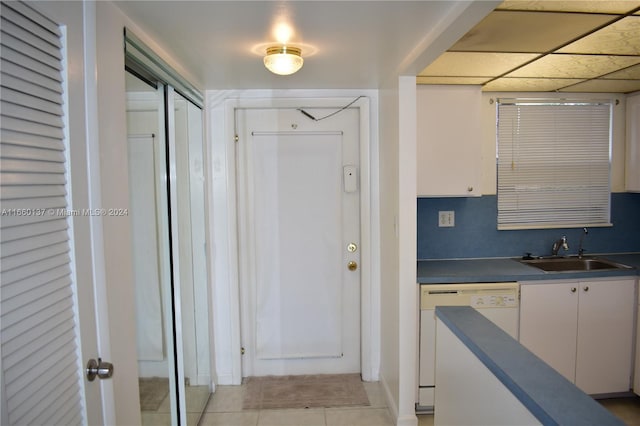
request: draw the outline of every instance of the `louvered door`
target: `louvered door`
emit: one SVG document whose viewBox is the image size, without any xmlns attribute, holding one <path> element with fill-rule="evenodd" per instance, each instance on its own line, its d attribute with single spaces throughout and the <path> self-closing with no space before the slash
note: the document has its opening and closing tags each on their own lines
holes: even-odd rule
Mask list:
<svg viewBox="0 0 640 426">
<path fill-rule="evenodd" d="M 61 35 L 58 25 L 22 2 L 1 2 L 1 84 L 0 197 L 2 215 L 0 219 L 1 257 L 1 360 L 2 424 L 86 424 L 83 391 L 82 362 L 80 358 L 79 331 L 72 260 L 69 185 L 64 118 L 64 76 Z"/>
</svg>

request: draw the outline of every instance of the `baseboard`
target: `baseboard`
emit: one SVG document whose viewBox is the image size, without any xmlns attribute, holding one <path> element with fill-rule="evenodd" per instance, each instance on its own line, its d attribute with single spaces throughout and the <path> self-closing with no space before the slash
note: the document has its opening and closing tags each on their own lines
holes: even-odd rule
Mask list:
<svg viewBox="0 0 640 426">
<path fill-rule="evenodd" d="M 393 419 L 398 420 L 398 407 L 389 388 L 388 384 L 382 374 L 380 374 L 380 382 L 382 386 L 387 406 L 387 407 L 390 412 Z"/>
<path fill-rule="evenodd" d="M 217 375 L 215 381 L 217 385 L 234 385 L 233 375 L 231 374 L 224 374 L 222 375 Z"/>
</svg>

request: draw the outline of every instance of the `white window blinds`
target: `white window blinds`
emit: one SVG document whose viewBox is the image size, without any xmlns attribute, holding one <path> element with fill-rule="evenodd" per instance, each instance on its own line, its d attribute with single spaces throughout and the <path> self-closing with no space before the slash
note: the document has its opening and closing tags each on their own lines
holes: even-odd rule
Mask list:
<svg viewBox="0 0 640 426">
<path fill-rule="evenodd" d="M 79 359 L 70 251 L 70 235 L 68 217 L 66 146 L 63 116 L 63 62 L 61 32 L 56 24 L 22 2 L 1 2 L 0 158 L 0 227 L 1 363 L 2 423 L 35 425 L 54 424 L 74 425 L 84 423 L 81 363 Z"/>
<path fill-rule="evenodd" d="M 498 229 L 562 228 L 610 225 L 610 164 L 611 102 L 557 101 L 517 101 L 500 100 L 498 104 L 497 136 L 498 142 Z"/>
</svg>

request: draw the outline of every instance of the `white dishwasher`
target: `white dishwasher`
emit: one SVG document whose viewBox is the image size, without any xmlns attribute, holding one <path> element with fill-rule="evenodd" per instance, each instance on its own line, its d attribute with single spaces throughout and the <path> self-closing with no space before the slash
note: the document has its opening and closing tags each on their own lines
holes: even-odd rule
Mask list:
<svg viewBox="0 0 640 426">
<path fill-rule="evenodd" d="M 434 284 L 422 284 L 420 292 L 420 333 L 419 356 L 419 378 L 418 401 L 415 409 L 420 412 L 428 412 L 434 410 L 435 380 L 435 337 L 436 329 L 435 306 L 470 306 L 476 309 L 486 317 L 514 338 L 518 339 L 519 317 L 519 284 L 515 282 L 497 283 Z"/>
</svg>

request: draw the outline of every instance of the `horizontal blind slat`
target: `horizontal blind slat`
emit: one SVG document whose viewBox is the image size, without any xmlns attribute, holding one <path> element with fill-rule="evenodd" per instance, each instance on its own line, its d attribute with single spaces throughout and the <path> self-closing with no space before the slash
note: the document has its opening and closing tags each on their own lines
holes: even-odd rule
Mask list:
<svg viewBox="0 0 640 426">
<path fill-rule="evenodd" d="M 2 172 L 0 175 L 0 182 L 7 185 L 14 186 L 45 185 L 62 185 L 66 184 L 66 178 L 63 174 L 41 173 L 6 173 Z"/>
<path fill-rule="evenodd" d="M 9 49 L 17 52 L 21 52 L 37 61 L 41 62 L 46 65 L 55 69 L 62 69 L 60 61 L 54 52 L 46 52 L 24 40 L 19 37 L 7 32 L 7 31 L 4 27 L 1 31 L 1 47 L 4 49 Z"/>
<path fill-rule="evenodd" d="M 60 105 L 63 103 L 62 97 L 60 93 L 50 88 L 35 84 L 23 79 L 15 77 L 9 74 L 1 73 L 1 77 L 0 82 L 2 86 L 12 90 L 30 95 L 37 99 L 42 99 Z"/>
<path fill-rule="evenodd" d="M 12 242 L 24 238 L 35 237 L 33 236 L 44 235 L 49 233 L 68 229 L 68 224 L 66 220 L 62 219 L 58 219 L 56 220 L 51 220 L 29 224 L 9 227 L 4 227 L 4 220 L 0 220 L 2 238 L 2 242 Z"/>
<path fill-rule="evenodd" d="M 10 2 L 6 3 L 4 1 L 1 5 L 4 15 L 11 10 L 21 15 L 36 24 L 35 28 L 33 24 L 27 27 L 32 31 L 38 31 L 38 26 L 49 32 L 57 38 L 57 43 L 51 43 L 61 47 L 60 38 L 62 34 L 57 23 L 33 8 L 24 3 L 18 2 Z"/>
<path fill-rule="evenodd" d="M 64 126 L 62 119 L 60 116 L 39 110 L 13 103 L 7 102 L 3 100 L 0 105 L 3 116 L 7 117 L 18 118 L 26 121 L 35 122 L 62 129 Z"/>
<path fill-rule="evenodd" d="M 55 150 L 62 151 L 65 149 L 63 140 L 56 138 L 51 138 L 44 136 L 24 133 L 10 130 L 3 129 L 0 132 L 0 139 L 3 144 L 9 144 L 29 147 L 53 149 Z"/>
<path fill-rule="evenodd" d="M 62 231 L 49 232 L 51 233 L 42 234 L 13 241 L 3 242 L 0 246 L 0 254 L 2 259 L 39 249 L 40 248 L 49 246 L 63 242 L 68 241 L 68 234 Z"/>
<path fill-rule="evenodd" d="M 6 60 L 2 60 L 0 63 L 3 74 L 12 76 L 18 79 L 27 80 L 36 85 L 48 88 L 54 92 L 62 94 L 62 90 L 61 87 L 59 92 L 55 86 L 59 86 L 60 81 L 56 75 L 47 75 L 24 66 L 22 64 Z M 44 66 L 42 71 L 46 71 L 46 66 Z"/>
<path fill-rule="evenodd" d="M 4 345 L 5 341 L 9 341 L 20 336 L 41 323 L 48 320 L 52 317 L 61 312 L 68 310 L 72 312 L 73 306 L 73 302 L 69 297 L 58 301 L 54 304 L 50 305 L 38 312 L 33 313 L 33 315 L 26 317 L 21 321 L 10 323 L 12 324 L 3 324 L 2 344 Z"/>
</svg>

